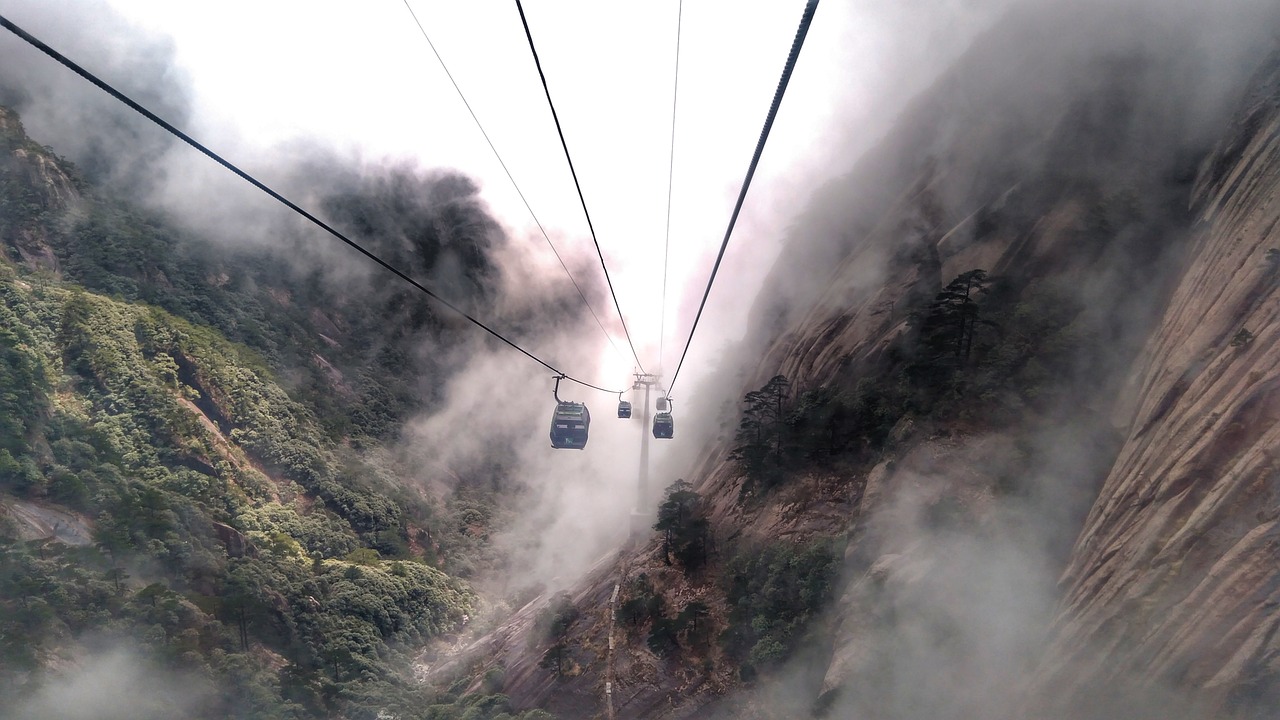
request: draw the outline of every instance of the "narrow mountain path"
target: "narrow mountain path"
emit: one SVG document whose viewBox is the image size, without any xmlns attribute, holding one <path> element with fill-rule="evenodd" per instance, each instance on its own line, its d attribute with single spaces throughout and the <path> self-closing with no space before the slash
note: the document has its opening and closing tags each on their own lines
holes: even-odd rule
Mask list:
<svg viewBox="0 0 1280 720">
<path fill-rule="evenodd" d="M 608 645 L 605 678 L 605 698 L 606 716 L 608 720 L 616 720 L 616 713 L 613 697 L 613 690 L 616 686 L 615 672 L 616 634 L 618 602 L 621 587 L 625 584 L 629 569 L 630 560 L 629 553 L 623 549 L 624 556 L 617 581 L 614 585 L 610 600 L 609 615 L 609 628 L 607 640 Z"/>
</svg>

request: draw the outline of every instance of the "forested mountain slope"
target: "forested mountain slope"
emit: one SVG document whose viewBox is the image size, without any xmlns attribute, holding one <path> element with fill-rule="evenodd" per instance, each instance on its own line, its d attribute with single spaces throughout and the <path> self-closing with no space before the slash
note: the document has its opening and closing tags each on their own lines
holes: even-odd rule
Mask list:
<svg viewBox="0 0 1280 720">
<path fill-rule="evenodd" d="M 428 404 L 448 376 L 450 335 L 458 329 L 412 295 L 356 273 L 334 280 L 321 267 L 282 263 L 289 248 L 214 247 L 87 183 L 70 164 L 29 139 L 15 114 L 0 107 L 0 299 L 0 681 L 3 717 L 263 718 L 413 716 L 427 699 L 411 677 L 413 656 L 427 640 L 459 630 L 480 607 L 474 590 L 456 576 L 485 561 L 467 529 L 482 522 L 405 481 L 405 469 L 388 445 L 405 419 Z M 446 256 L 458 286 L 471 283 L 473 303 L 485 303 L 496 229 L 463 178 L 421 178 L 409 174 L 369 183 L 330 197 L 331 212 L 360 232 L 387 238 L 380 250 L 404 267 L 428 273 Z M 417 200 L 420 189 L 433 191 L 430 213 Z M 490 696 L 486 712 L 500 713 L 506 700 Z"/>
</svg>

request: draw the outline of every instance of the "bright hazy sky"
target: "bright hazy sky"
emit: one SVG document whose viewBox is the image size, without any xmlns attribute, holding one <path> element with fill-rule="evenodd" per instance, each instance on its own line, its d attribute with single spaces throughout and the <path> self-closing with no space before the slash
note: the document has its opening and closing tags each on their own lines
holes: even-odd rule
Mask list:
<svg viewBox="0 0 1280 720">
<path fill-rule="evenodd" d="M 790 48 L 806 0 L 688 0 L 683 8 L 664 358 L 658 357 L 678 0 L 626 3 L 609 0 L 527 0 L 525 8 L 594 224 L 629 326 L 646 368 L 673 372 Z M 549 252 L 533 221 L 435 58 L 403 0 L 14 0 L 10 17 L 56 46 L 70 36 L 94 43 L 91 6 L 104 1 L 154 39 L 169 38 L 173 52 L 172 77 L 189 86 L 194 109 L 184 128 L 250 172 L 270 179 L 283 149 L 318 143 L 365 162 L 410 162 L 424 168 L 454 168 L 479 181 L 483 198 L 513 237 Z M 826 179 L 849 170 L 857 154 L 885 132 L 908 95 L 920 90 L 938 68 L 967 44 L 980 18 L 1009 0 L 826 0 L 819 7 L 693 346 L 682 386 L 720 353 L 724 342 L 741 336 L 751 301 L 780 249 L 788 223 Z M 591 239 L 513 1 L 509 0 L 408 0 L 561 254 L 600 278 Z M 616 387 L 633 367 L 597 334 L 593 340 L 607 356 L 599 383 Z M 172 192 L 219 192 L 192 185 L 208 161 L 191 154 L 192 174 Z M 603 301 L 593 307 L 622 341 L 613 304 Z M 101 45 L 130 48 L 132 37 L 102 36 Z"/>
<path fill-rule="evenodd" d="M 349 0 L 178 2 L 171 0 L 110 0 L 119 11 L 152 32 L 173 37 L 176 63 L 192 82 L 199 126 L 233 126 L 247 145 L 267 148 L 299 138 L 314 138 L 371 158 L 412 158 L 425 167 L 454 167 L 480 180 L 483 195 L 508 230 L 544 245 L 535 225 L 455 92 L 402 0 Z M 601 245 L 611 270 L 624 313 L 647 367 L 657 362 L 678 1 L 627 3 L 596 0 L 529 0 L 524 6 Z M 723 233 L 802 12 L 805 0 L 689 0 L 683 10 L 668 291 L 667 365 L 673 366 L 698 296 Z M 579 256 L 594 250 L 514 3 L 509 0 L 414 0 L 410 4 L 560 252 Z M 768 203 L 770 187 L 828 139 L 847 67 L 848 4 L 830 0 L 821 5 L 744 211 L 743 235 Z M 738 304 L 738 318 L 706 316 L 711 325 L 737 324 L 744 308 Z M 625 373 L 633 363 L 613 356 L 610 368 Z M 594 308 L 603 319 L 616 316 L 609 306 Z M 686 316 L 676 319 L 676 305 L 683 302 Z M 252 172 L 252 157 L 239 159 Z"/>
</svg>

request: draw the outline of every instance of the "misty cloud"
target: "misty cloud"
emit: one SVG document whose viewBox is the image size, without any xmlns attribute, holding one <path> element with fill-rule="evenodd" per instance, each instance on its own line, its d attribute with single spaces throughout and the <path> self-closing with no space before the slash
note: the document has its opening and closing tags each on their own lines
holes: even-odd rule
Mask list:
<svg viewBox="0 0 1280 720">
<path fill-rule="evenodd" d="M 1052 3 L 1026 0 L 1013 3 L 997 27 L 979 36 L 956 66 L 938 74 L 934 85 L 896 114 L 885 140 L 862 155 L 852 171 L 816 190 L 813 201 L 793 220 L 784 240 L 785 246 L 756 303 L 758 321 L 770 325 L 789 308 L 807 309 L 841 262 L 861 251 L 860 270 L 866 287 L 877 288 L 888 256 L 863 242 L 903 202 L 930 166 L 935 180 L 929 187 L 938 205 L 942 225 L 949 229 L 983 206 L 991 204 L 1028 176 L 1056 176 L 1061 190 L 1086 181 L 1118 186 L 1166 180 L 1160 173 L 1193 173 L 1185 164 L 1209 146 L 1261 56 L 1274 40 L 1270 30 L 1277 15 L 1275 4 L 1239 0 L 1210 6 L 1191 2 Z M 922 21 L 922 33 L 933 25 Z"/>
<path fill-rule="evenodd" d="M 0 40 L 0 103 L 18 111 L 27 127 L 35 130 L 36 137 L 76 163 L 89 180 L 142 193 L 158 189 L 169 178 L 160 161 L 175 145 L 173 137 L 6 30 Z M 187 79 L 173 65 L 175 49 L 170 39 L 149 34 L 125 20 L 103 0 L 87 0 L 75 3 L 11 2 L 4 12 L 10 20 L 175 125 L 184 128 L 191 119 L 192 102 Z"/>
<path fill-rule="evenodd" d="M 42 678 L 40 687 L 24 697 L 6 698 L 0 710 L 0 716 L 10 720 L 47 720 L 54 717 L 63 720 L 174 720 L 188 716 L 199 709 L 210 689 L 203 686 L 197 678 L 172 671 L 129 648 L 119 647 L 89 654 L 71 667 Z"/>
</svg>

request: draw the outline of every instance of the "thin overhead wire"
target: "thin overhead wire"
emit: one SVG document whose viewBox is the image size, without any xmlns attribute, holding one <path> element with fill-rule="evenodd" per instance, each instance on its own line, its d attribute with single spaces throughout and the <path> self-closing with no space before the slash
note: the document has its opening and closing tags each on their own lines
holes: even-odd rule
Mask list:
<svg viewBox="0 0 1280 720">
<path fill-rule="evenodd" d="M 643 374 L 644 368 L 637 353 L 619 304 L 587 207 L 582 189 L 571 159 L 563 131 L 550 94 L 549 89 L 522 5 L 521 0 L 515 1 L 535 63 L 556 127 L 586 219 L 614 304 L 637 365 Z"/>
<path fill-rule="evenodd" d="M 405 6 L 434 55 L 502 168 L 567 276 L 602 332 L 619 355 L 625 356 L 603 324 L 561 256 L 558 252 L 502 157 L 451 73 L 408 0 L 403 0 Z"/>
<path fill-rule="evenodd" d="M 706 304 L 742 206 L 782 100 L 818 4 L 819 0 L 808 0 L 764 125 L 732 214 L 693 324 L 668 390 L 673 388 L 677 380 Z"/>
<path fill-rule="evenodd" d="M 607 389 L 578 379 L 567 374 L 533 354 L 460 308 L 432 291 L 411 277 L 304 209 L 186 134 L 13 23 L 0 14 L 0 25 L 162 128 L 328 233 L 442 305 L 530 359 L 568 380 L 590 388 L 615 395 L 620 391 Z"/>
<path fill-rule="evenodd" d="M 678 8 L 673 91 L 671 133 L 668 186 L 666 229 L 664 245 L 663 276 L 659 346 L 659 371 L 661 370 L 665 351 L 665 323 L 667 307 L 667 294 L 668 266 L 674 167 L 678 88 L 680 48 L 683 0 L 679 1 Z"/>
</svg>

